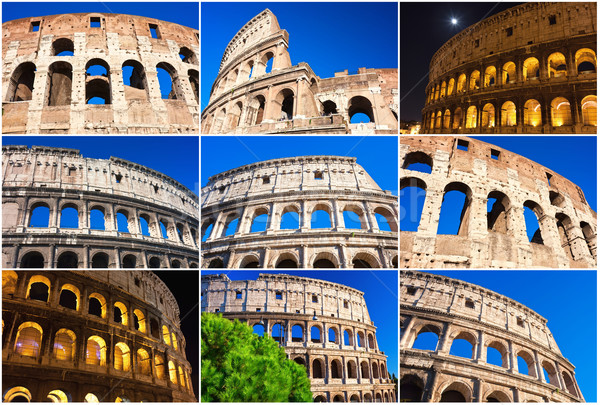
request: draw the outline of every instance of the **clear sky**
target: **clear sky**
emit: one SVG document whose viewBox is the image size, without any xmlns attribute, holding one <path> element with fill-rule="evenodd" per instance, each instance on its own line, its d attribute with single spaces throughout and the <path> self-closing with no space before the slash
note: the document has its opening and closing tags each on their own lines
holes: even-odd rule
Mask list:
<svg viewBox="0 0 600 405">
<path fill-rule="evenodd" d="M 521 3 L 491 1 L 485 2 L 466 1 L 452 2 L 401 2 L 400 41 L 402 52 L 400 56 L 400 119 L 422 121 L 421 111 L 425 103 L 425 90 L 428 83 L 429 65 L 434 54 L 442 45 L 459 32 L 482 19 Z M 457 19 L 457 24 L 450 23 L 452 18 Z"/>
<path fill-rule="evenodd" d="M 198 138 L 190 136 L 40 136 L 2 136 L 2 145 L 25 145 L 29 147 L 33 145 L 79 149 L 84 158 L 108 159 L 113 156 L 146 166 L 170 177 L 181 183 L 199 196 L 198 168 L 199 164 L 199 152 Z"/>
<path fill-rule="evenodd" d="M 333 77 L 335 72 L 347 69 L 349 73 L 356 73 L 359 67 L 376 68 L 396 68 L 398 64 L 398 6 L 396 2 L 382 3 L 369 2 L 365 3 L 269 2 L 271 3 L 250 2 L 226 3 L 222 2 L 206 2 L 201 5 L 202 26 L 201 35 L 202 84 L 201 109 L 206 108 L 210 95 L 210 91 L 219 70 L 222 57 L 229 42 L 246 23 L 268 7 L 275 15 L 281 28 L 289 32 L 289 52 L 293 66 L 301 62 L 309 63 L 315 74 L 322 78 Z"/>
<path fill-rule="evenodd" d="M 398 306 L 398 276 L 396 271 L 379 270 L 375 271 L 350 270 L 344 271 L 299 271 L 289 270 L 284 273 L 276 272 L 276 274 L 287 274 L 324 280 L 349 286 L 365 293 L 364 296 L 371 319 L 377 329 L 376 335 L 379 348 L 388 356 L 387 361 L 388 371 L 398 376 L 398 325 L 399 321 Z M 219 271 L 201 271 L 202 275 L 215 274 L 226 274 L 231 280 L 256 280 L 260 273 L 269 273 L 265 271 L 223 270 Z"/>
<path fill-rule="evenodd" d="M 330 155 L 356 157 L 358 164 L 362 166 L 383 190 L 389 190 L 397 196 L 398 182 L 397 160 L 398 154 L 397 138 L 381 136 L 248 136 L 241 137 L 229 136 L 203 136 L 201 143 L 201 174 L 202 186 L 206 185 L 210 176 L 251 163 L 278 158 L 311 155 Z"/>
<path fill-rule="evenodd" d="M 589 205 L 597 212 L 597 142 L 595 136 L 479 136 L 474 138 L 500 147 L 523 156 L 540 164 L 554 171 L 579 186 L 583 191 Z M 415 231 L 419 220 L 425 195 L 419 192 L 417 203 L 409 204 L 409 193 L 416 192 L 415 188 L 405 188 L 400 197 L 401 215 L 401 229 Z M 451 192 L 443 205 L 441 219 L 439 224 L 438 233 L 447 234 L 455 234 L 458 229 L 458 216 L 444 215 L 444 212 L 460 212 L 464 203 L 464 194 L 457 192 Z M 526 217 L 528 235 L 530 239 L 537 228 L 537 219 L 530 214 Z M 415 216 L 403 216 L 403 212 L 415 213 L 408 208 L 412 206 L 419 206 Z"/>
<path fill-rule="evenodd" d="M 597 288 L 596 271 L 539 271 L 535 270 L 523 271 L 484 271 L 468 271 L 428 271 L 428 273 L 438 274 L 476 284 L 511 298 L 523 304 L 548 320 L 547 324 L 564 357 L 568 359 L 575 367 L 575 376 L 586 402 L 595 402 L 597 397 Z"/>
</svg>

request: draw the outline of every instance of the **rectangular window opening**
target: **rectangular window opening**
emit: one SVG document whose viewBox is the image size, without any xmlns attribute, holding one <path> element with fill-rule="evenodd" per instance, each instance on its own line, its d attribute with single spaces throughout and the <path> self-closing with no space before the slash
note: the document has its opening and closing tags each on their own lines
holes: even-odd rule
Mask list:
<svg viewBox="0 0 600 405">
<path fill-rule="evenodd" d="M 262 177 L 263 183 L 264 184 L 269 184 L 270 182 L 270 177 L 268 176 L 264 176 Z"/>
<path fill-rule="evenodd" d="M 278 300 L 282 300 L 282 292 L 276 292 L 276 299 Z"/>
<path fill-rule="evenodd" d="M 343 304 L 345 309 L 348 309 L 349 308 L 348 301 L 346 300 L 344 300 L 344 304 Z"/>
<path fill-rule="evenodd" d="M 101 28 L 101 22 L 100 17 L 90 17 L 90 28 Z"/>
<path fill-rule="evenodd" d="M 117 183 L 120 183 L 122 179 L 122 175 L 120 174 L 115 174 L 115 178 Z"/>
<path fill-rule="evenodd" d="M 521 318 L 517 318 L 517 325 L 524 328 L 524 323 L 522 319 Z"/>
<path fill-rule="evenodd" d="M 476 39 L 475 42 L 474 47 L 475 45 L 475 48 L 479 47 L 479 39 Z"/>
<path fill-rule="evenodd" d="M 40 21 L 33 21 L 35 22 L 31 22 L 31 28 L 30 26 L 31 31 L 29 32 L 38 32 L 40 28 Z"/>
<path fill-rule="evenodd" d="M 551 182 L 552 174 L 546 172 L 546 174 L 548 185 L 551 185 Z"/>
<path fill-rule="evenodd" d="M 468 148 L 469 142 L 465 140 L 459 139 L 457 141 L 457 149 L 459 150 L 468 151 Z"/>
<path fill-rule="evenodd" d="M 474 301 L 471 299 L 467 298 L 465 302 L 465 305 L 467 308 L 474 309 Z"/>
<path fill-rule="evenodd" d="M 506 31 L 507 37 L 509 37 L 513 35 L 513 28 L 511 27 L 507 28 Z"/>
<path fill-rule="evenodd" d="M 256 312 L 261 312 L 261 309 L 260 308 L 256 308 Z"/>
<path fill-rule="evenodd" d="M 157 24 L 149 24 L 150 33 L 152 38 L 159 39 L 161 38 L 159 30 Z"/>
<path fill-rule="evenodd" d="M 491 150 L 491 158 L 495 160 L 499 160 L 500 153 L 501 152 L 493 149 L 491 149 Z"/>
<path fill-rule="evenodd" d="M 314 303 L 318 303 L 318 297 L 315 295 L 313 295 L 312 298 L 312 302 Z"/>
<path fill-rule="evenodd" d="M 317 180 L 322 180 L 323 178 L 323 173 L 320 171 L 316 171 L 314 177 Z"/>
<path fill-rule="evenodd" d="M 407 294 L 413 296 L 416 294 L 417 290 L 417 288 L 413 287 L 407 287 Z"/>
<path fill-rule="evenodd" d="M 555 25 L 556 23 L 556 15 L 553 15 L 549 16 L 549 25 Z"/>
<path fill-rule="evenodd" d="M 236 299 L 242 299 L 242 292 L 240 291 L 236 291 Z"/>
</svg>

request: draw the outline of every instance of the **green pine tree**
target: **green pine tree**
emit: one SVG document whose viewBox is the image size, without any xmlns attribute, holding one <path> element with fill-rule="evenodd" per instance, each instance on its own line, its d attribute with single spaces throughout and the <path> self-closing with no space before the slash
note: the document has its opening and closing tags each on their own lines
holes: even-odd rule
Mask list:
<svg viewBox="0 0 600 405">
<path fill-rule="evenodd" d="M 310 381 L 307 376 L 305 368 L 287 358 L 284 349 L 274 340 L 269 337 L 260 337 L 254 333 L 250 327 L 237 321 L 226 320 L 219 314 L 203 313 L 201 317 L 201 402 L 312 402 L 312 394 L 310 390 Z"/>
</svg>

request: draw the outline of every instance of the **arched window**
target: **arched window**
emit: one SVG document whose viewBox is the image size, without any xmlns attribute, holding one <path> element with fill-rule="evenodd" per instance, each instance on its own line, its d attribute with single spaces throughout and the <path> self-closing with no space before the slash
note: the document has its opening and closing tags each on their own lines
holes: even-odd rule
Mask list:
<svg viewBox="0 0 600 405">
<path fill-rule="evenodd" d="M 260 323 L 253 325 L 253 333 L 256 334 L 261 337 L 264 336 L 265 328 L 264 324 Z"/>
<path fill-rule="evenodd" d="M 149 261 L 149 268 L 160 268 L 161 266 L 160 259 L 157 257 L 151 257 Z"/>
<path fill-rule="evenodd" d="M 103 252 L 99 252 L 99 253 L 94 254 L 92 258 L 92 268 L 105 268 L 103 269 L 109 268 L 109 255 Z"/>
<path fill-rule="evenodd" d="M 3 402 L 32 402 L 32 396 L 30 392 L 27 388 L 21 386 L 17 386 L 10 389 L 5 393 L 3 398 Z"/>
<path fill-rule="evenodd" d="M 40 353 L 40 349 L 43 333 L 43 331 L 40 325 L 34 322 L 24 322 L 18 327 L 15 343 L 14 351 L 22 356 L 33 357 L 37 357 Z"/>
<path fill-rule="evenodd" d="M 567 72 L 566 59 L 564 55 L 559 52 L 555 52 L 550 55 L 547 60 L 548 66 L 548 77 L 552 78 L 555 77 L 562 77 L 567 76 Z"/>
<path fill-rule="evenodd" d="M 454 88 L 455 84 L 455 82 L 454 78 L 452 78 L 448 81 L 447 94 L 448 96 L 453 95 Z"/>
<path fill-rule="evenodd" d="M 421 350 L 436 351 L 439 339 L 440 331 L 437 327 L 426 325 L 419 330 L 413 343 L 411 348 Z"/>
<path fill-rule="evenodd" d="M 450 354 L 455 356 L 467 358 L 472 359 L 474 355 L 475 343 L 473 337 L 469 334 L 465 332 L 461 332 L 453 339 L 452 344 L 450 350 Z"/>
<path fill-rule="evenodd" d="M 481 112 L 482 116 L 481 121 L 481 127 L 484 128 L 493 128 L 495 125 L 495 110 L 493 104 L 489 103 L 485 104 Z"/>
<path fill-rule="evenodd" d="M 526 231 L 529 241 L 532 243 L 544 244 L 541 232 L 541 228 L 539 222 L 539 218 L 543 217 L 543 212 L 540 206 L 536 203 L 529 200 L 524 203 L 524 214 L 526 227 Z"/>
<path fill-rule="evenodd" d="M 115 345 L 114 358 L 114 368 L 117 370 L 126 371 L 130 371 L 131 364 L 130 351 L 128 345 L 122 342 L 120 342 Z"/>
<path fill-rule="evenodd" d="M 354 360 L 349 360 L 347 363 L 347 377 L 350 378 L 357 378 L 357 369 L 356 364 Z"/>
<path fill-rule="evenodd" d="M 329 207 L 323 204 L 319 204 L 315 206 L 311 214 L 311 229 L 332 228 L 332 224 L 330 216 L 330 211 Z"/>
<path fill-rule="evenodd" d="M 61 211 L 60 228 L 78 228 L 79 223 L 78 212 L 77 207 L 73 205 L 70 204 L 63 206 Z"/>
<path fill-rule="evenodd" d="M 71 402 L 69 397 L 64 391 L 60 390 L 53 390 L 48 393 L 47 398 L 49 402 L 60 403 L 66 403 Z"/>
<path fill-rule="evenodd" d="M 126 255 L 125 255 L 122 260 L 122 267 L 125 268 L 136 268 L 136 264 L 137 260 L 135 256 L 130 254 Z"/>
<path fill-rule="evenodd" d="M 289 120 L 293 119 L 294 112 L 295 96 L 292 90 L 286 88 L 286 89 L 281 90 L 273 100 L 273 118 L 279 121 L 284 120 Z"/>
<path fill-rule="evenodd" d="M 99 399 L 98 398 L 95 394 L 91 393 L 87 393 L 84 398 L 84 402 L 89 403 L 99 403 Z"/>
<path fill-rule="evenodd" d="M 29 284 L 27 292 L 27 298 L 29 299 L 41 301 L 48 302 L 50 287 L 50 283 L 49 279 L 44 276 L 39 275 L 35 275 L 30 278 Z"/>
<path fill-rule="evenodd" d="M 343 213 L 344 227 L 347 229 L 366 229 L 367 227 L 365 221 L 364 213 L 360 207 L 353 205 L 348 205 L 344 208 Z"/>
<path fill-rule="evenodd" d="M 374 216 L 377 223 L 380 231 L 393 232 L 397 232 L 398 228 L 395 216 L 392 213 L 388 208 L 381 207 L 377 207 L 374 211 Z"/>
<path fill-rule="evenodd" d="M 162 99 L 171 99 L 184 100 L 183 92 L 182 91 L 177 70 L 171 65 L 165 62 L 159 62 L 156 66 L 158 80 Z"/>
<path fill-rule="evenodd" d="M 86 104 L 111 104 L 111 91 L 110 68 L 108 64 L 103 59 L 94 58 L 87 62 L 85 67 L 86 71 L 86 97 L 85 95 Z"/>
<path fill-rule="evenodd" d="M 49 223 L 49 208 L 47 204 L 43 203 L 35 203 L 31 208 L 31 212 L 29 222 L 29 227 L 42 227 L 47 228 Z"/>
<path fill-rule="evenodd" d="M 57 268 L 78 268 L 79 262 L 79 261 L 78 257 L 76 253 L 69 251 L 68 251 L 61 253 L 58 257 L 57 264 Z"/>
<path fill-rule="evenodd" d="M 508 352 L 505 346 L 498 341 L 494 341 L 487 344 L 486 360 L 488 364 L 490 364 L 505 368 L 508 368 Z"/>
<path fill-rule="evenodd" d="M 328 333 L 328 342 L 333 343 L 338 343 L 338 337 L 337 330 L 334 328 L 329 328 Z"/>
<path fill-rule="evenodd" d="M 281 220 L 280 225 L 280 229 L 300 229 L 300 223 L 299 218 L 300 218 L 298 210 L 295 206 L 286 206 L 282 212 Z"/>
<path fill-rule="evenodd" d="M 478 90 L 480 87 L 480 73 L 478 70 L 474 70 L 471 74 L 470 76 L 469 83 L 469 90 Z"/>
<path fill-rule="evenodd" d="M 339 113 L 338 112 L 338 111 L 336 103 L 330 100 L 326 100 L 323 104 L 323 114 L 324 116 L 328 116 Z"/>
<path fill-rule="evenodd" d="M 239 265 L 240 268 L 260 268 L 259 258 L 257 256 L 253 255 L 246 255 L 241 261 Z"/>
<path fill-rule="evenodd" d="M 52 43 L 53 55 L 56 56 L 74 56 L 74 45 L 72 40 L 68 38 L 58 38 Z"/>
<path fill-rule="evenodd" d="M 269 217 L 268 212 L 265 208 L 259 208 L 254 211 L 252 218 L 250 230 L 250 233 L 261 232 L 266 231 Z"/>
<path fill-rule="evenodd" d="M 239 220 L 239 216 L 238 215 L 234 213 L 235 214 L 230 214 L 227 216 L 221 237 L 224 237 L 233 235 L 236 231 L 238 227 Z"/>
<path fill-rule="evenodd" d="M 582 118 L 583 124 L 596 127 L 597 125 L 597 97 L 594 95 L 588 95 L 582 99 L 581 104 L 582 114 Z"/>
<path fill-rule="evenodd" d="M 372 372 L 373 378 L 379 378 L 379 368 L 376 362 L 373 362 L 372 365 Z M 382 401 L 378 401 L 376 402 L 380 402 Z M 379 393 L 378 395 L 380 395 Z"/>
<path fill-rule="evenodd" d="M 193 51 L 186 47 L 181 47 L 179 51 L 179 56 L 184 63 L 194 64 L 196 65 L 198 64 L 198 60 L 195 53 Z"/>
<path fill-rule="evenodd" d="M 32 100 L 32 95 L 34 86 L 36 67 L 34 63 L 28 62 L 19 64 L 11 76 L 7 95 L 7 101 L 13 102 L 22 101 L 27 101 Z"/>
<path fill-rule="evenodd" d="M 310 330 L 311 332 L 311 342 L 316 343 L 322 343 L 321 338 L 321 331 L 320 327 L 316 326 L 312 326 Z"/>
<path fill-rule="evenodd" d="M 495 85 L 496 83 L 496 70 L 495 66 L 489 66 L 485 69 L 484 76 L 484 88 Z"/>
<path fill-rule="evenodd" d="M 502 72 L 502 84 L 508 84 L 515 83 L 517 78 L 516 71 L 516 66 L 514 62 L 508 62 L 503 65 Z"/>
<path fill-rule="evenodd" d="M 106 318 L 106 299 L 101 295 L 97 293 L 93 293 L 89 295 L 88 304 L 88 314 L 97 316 L 102 318 Z"/>
<path fill-rule="evenodd" d="M 134 328 L 142 333 L 146 333 L 146 319 L 142 311 L 138 309 L 134 309 L 133 313 L 134 317 Z"/>
<path fill-rule="evenodd" d="M 277 259 L 275 266 L 275 268 L 298 268 L 298 261 L 296 257 L 291 253 L 282 253 Z"/>
<path fill-rule="evenodd" d="M 167 326 L 165 325 L 162 326 L 163 339 L 164 343 L 168 345 L 171 345 L 171 339 L 169 330 Z"/>
<path fill-rule="evenodd" d="M 185 375 L 181 366 L 178 367 L 179 380 L 179 384 L 183 387 L 185 388 L 186 384 L 185 383 Z"/>
<path fill-rule="evenodd" d="M 139 217 L 139 221 L 141 234 L 147 236 L 151 236 L 149 230 L 149 224 L 150 218 L 149 216 L 145 214 L 141 214 Z"/>
<path fill-rule="evenodd" d="M 369 122 L 373 123 L 375 122 L 372 104 L 370 100 L 362 96 L 354 96 L 349 100 L 348 105 L 348 114 L 350 121 L 350 123 L 354 124 L 362 122 Z"/>
<path fill-rule="evenodd" d="M 104 209 L 100 207 L 95 207 L 90 210 L 90 229 L 95 230 L 105 230 L 105 218 Z"/>
<path fill-rule="evenodd" d="M 161 355 L 157 354 L 155 354 L 154 358 L 156 377 L 159 379 L 164 379 L 165 377 L 165 368 L 164 359 Z"/>
<path fill-rule="evenodd" d="M 506 127 L 511 126 L 517 126 L 516 112 L 516 108 L 515 104 L 511 101 L 507 101 L 502 105 L 501 112 L 501 125 Z"/>
<path fill-rule="evenodd" d="M 165 220 L 161 219 L 160 221 L 159 219 L 159 225 L 161 233 L 162 238 L 164 239 L 168 239 L 168 235 L 167 228 L 165 224 Z"/>
<path fill-rule="evenodd" d="M 436 115 L 435 124 L 435 129 L 441 129 L 442 118 L 442 114 L 441 111 L 438 111 Z"/>
<path fill-rule="evenodd" d="M 117 219 L 117 228 L 118 232 L 126 233 L 130 233 L 128 223 L 128 212 L 124 210 L 119 210 L 116 215 Z"/>
<path fill-rule="evenodd" d="M 530 57 L 525 60 L 523 64 L 523 80 L 536 80 L 540 77 L 539 62 L 535 57 Z"/>
<path fill-rule="evenodd" d="M 564 125 L 572 125 L 571 111 L 571 107 L 569 102 L 566 98 L 562 97 L 558 97 L 553 99 L 551 103 L 551 116 L 552 126 L 556 127 L 560 127 Z"/>
<path fill-rule="evenodd" d="M 491 191 L 487 197 L 487 230 L 499 233 L 507 234 L 508 230 L 508 222 L 507 212 L 510 207 L 510 201 L 506 195 L 497 191 Z"/>
<path fill-rule="evenodd" d="M 125 94 L 125 100 L 130 101 L 136 100 L 147 101 L 148 99 L 148 84 L 147 79 L 143 65 L 139 62 L 134 60 L 127 60 L 122 65 L 122 74 Z"/>
<path fill-rule="evenodd" d="M 243 105 L 241 101 L 236 102 L 230 109 L 226 118 L 226 122 L 223 128 L 223 132 L 230 132 L 236 129 L 241 123 L 241 116 L 243 108 Z"/>
<path fill-rule="evenodd" d="M 320 378 L 318 379 L 324 378 L 324 375 L 322 361 L 321 359 L 314 359 L 312 364 L 312 368 L 313 372 L 312 378 Z"/>
<path fill-rule="evenodd" d="M 113 311 L 113 321 L 120 324 L 124 325 L 128 325 L 128 313 L 127 308 L 124 303 L 119 302 L 115 302 L 114 304 Z"/>
<path fill-rule="evenodd" d="M 76 336 L 74 332 L 68 329 L 63 329 L 58 330 L 55 336 L 54 343 L 54 351 L 53 349 L 54 357 L 58 360 L 73 360 L 74 358 L 76 347 Z"/>
<path fill-rule="evenodd" d="M 45 105 L 52 106 L 71 105 L 72 73 L 72 65 L 66 62 L 60 61 L 51 64 L 48 69 L 48 73 L 49 77 L 46 96 L 45 99 Z"/>
<path fill-rule="evenodd" d="M 576 64 L 578 74 L 590 74 L 596 72 L 596 53 L 592 49 L 586 48 L 582 48 L 577 51 L 575 55 L 575 66 Z"/>
<path fill-rule="evenodd" d="M 16 293 L 17 287 L 18 276 L 16 272 L 12 270 L 2 270 L 2 293 L 6 298 L 10 295 L 14 295 Z"/>
<path fill-rule="evenodd" d="M 378 260 L 372 255 L 368 253 L 364 252 L 359 252 L 353 257 L 352 262 L 352 268 L 380 268 Z"/>
<path fill-rule="evenodd" d="M 518 373 L 536 377 L 536 366 L 535 361 L 533 357 L 529 352 L 525 351 L 521 351 L 517 353 Z"/>
<path fill-rule="evenodd" d="M 177 384 L 177 374 L 176 370 L 175 365 L 172 360 L 168 362 L 169 374 L 169 378 L 172 384 Z"/>
<path fill-rule="evenodd" d="M 536 127 L 541 125 L 541 106 L 539 102 L 535 99 L 527 100 L 524 106 L 524 126 L 531 126 Z"/>
<path fill-rule="evenodd" d="M 106 345 L 104 339 L 98 336 L 92 336 L 88 338 L 86 348 L 86 364 L 102 366 L 106 366 Z"/>
<path fill-rule="evenodd" d="M 348 330 L 344 330 L 344 345 L 347 346 L 353 346 L 353 341 L 352 336 L 353 338 L 352 332 Z"/>
<path fill-rule="evenodd" d="M 457 82 L 457 93 L 462 93 L 466 91 L 466 87 L 467 81 L 466 75 L 464 73 L 460 75 Z"/>
<path fill-rule="evenodd" d="M 44 268 L 44 257 L 40 252 L 32 251 L 25 254 L 21 259 L 20 268 Z"/>
<path fill-rule="evenodd" d="M 70 284 L 64 284 L 61 289 L 59 300 L 59 305 L 63 307 L 75 310 L 79 310 L 79 302 L 80 292 L 78 288 Z"/>
<path fill-rule="evenodd" d="M 477 126 L 477 107 L 475 106 L 469 106 L 467 110 L 466 121 L 466 128 L 476 128 Z"/>
<path fill-rule="evenodd" d="M 447 86 L 446 81 L 444 80 L 441 85 L 440 92 L 440 96 L 441 98 L 446 96 Z"/>
<path fill-rule="evenodd" d="M 292 342 L 302 342 L 304 341 L 303 337 L 304 337 L 303 327 L 300 325 L 295 325 L 293 326 L 292 327 Z"/>
</svg>

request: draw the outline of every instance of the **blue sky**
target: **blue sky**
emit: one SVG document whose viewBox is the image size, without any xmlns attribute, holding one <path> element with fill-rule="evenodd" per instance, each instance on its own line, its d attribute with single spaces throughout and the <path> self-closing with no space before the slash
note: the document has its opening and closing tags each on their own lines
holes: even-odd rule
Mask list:
<svg viewBox="0 0 600 405">
<path fill-rule="evenodd" d="M 478 137 L 472 137 L 521 155 L 546 167 L 566 178 L 580 187 L 584 192 L 587 202 L 593 209 L 597 211 L 597 171 L 596 140 L 595 136 L 494 136 L 482 136 Z M 442 207 L 442 213 L 437 233 L 448 234 L 456 234 L 458 227 L 458 216 L 444 215 L 445 212 L 460 212 L 464 203 L 464 194 L 457 192 L 452 192 L 447 195 L 446 200 Z M 407 188 L 406 197 L 409 190 L 418 194 L 416 202 L 417 212 L 406 209 L 404 212 L 410 212 L 411 216 L 403 216 L 401 208 L 401 229 L 415 231 L 420 217 L 425 194 L 413 188 Z M 526 210 L 526 216 L 527 232 L 530 239 L 537 228 L 537 220 L 534 213 Z M 401 207 L 408 207 L 408 201 L 404 194 L 401 197 Z"/>
<path fill-rule="evenodd" d="M 476 284 L 509 297 L 525 305 L 548 320 L 547 324 L 562 353 L 575 367 L 575 376 L 586 402 L 595 402 L 597 394 L 597 328 L 596 271 L 563 271 L 470 271 L 428 271 L 428 273 L 439 274 Z"/>
<path fill-rule="evenodd" d="M 108 159 L 113 156 L 128 160 L 145 166 L 160 172 L 176 180 L 198 195 L 199 194 L 198 179 L 199 153 L 198 138 L 189 136 L 55 136 L 2 136 L 2 145 L 26 145 L 30 147 L 34 145 L 79 149 L 84 158 Z"/>
<path fill-rule="evenodd" d="M 69 13 L 95 12 L 125 14 L 154 18 L 179 24 L 199 30 L 199 8 L 197 2 L 112 2 L 37 2 L 33 3 L 19 2 L 2 2 L 2 22 L 23 18 Z M 157 72 L 162 98 L 167 98 L 172 86 L 170 75 L 163 68 L 158 68 Z M 90 67 L 87 72 L 93 75 L 100 75 L 107 72 L 105 68 L 100 68 L 98 64 Z M 125 67 L 124 81 L 128 86 L 132 67 Z M 88 104 L 104 104 L 104 100 L 99 97 L 93 97 Z M 70 55 L 65 52 L 65 56 Z"/>
<path fill-rule="evenodd" d="M 209 100 L 211 87 L 218 73 L 223 53 L 231 39 L 246 23 L 268 7 L 276 16 L 281 28 L 287 30 L 290 36 L 288 49 L 293 66 L 302 61 L 308 63 L 316 74 L 322 78 L 333 77 L 335 72 L 348 69 L 349 73 L 356 73 L 359 67 L 376 68 L 396 68 L 398 64 L 398 4 L 393 2 L 387 3 L 354 3 L 278 2 L 272 3 L 250 2 L 227 3 L 221 2 L 202 3 L 201 10 L 202 21 L 201 38 L 202 81 L 201 108 L 205 108 Z"/>
<path fill-rule="evenodd" d="M 298 271 L 290 270 L 283 273 L 277 272 L 277 274 L 289 274 L 304 277 L 314 278 L 342 284 L 356 289 L 365 293 L 365 298 L 370 317 L 377 329 L 376 333 L 377 341 L 380 350 L 384 351 L 387 356 L 388 371 L 398 376 L 398 318 L 398 277 L 396 271 L 368 271 L 350 270 L 342 272 L 338 271 Z M 267 273 L 267 271 L 245 271 L 241 270 L 225 271 L 209 271 L 201 270 L 202 275 L 213 274 L 226 274 L 231 280 L 257 280 L 259 273 Z"/>
</svg>

